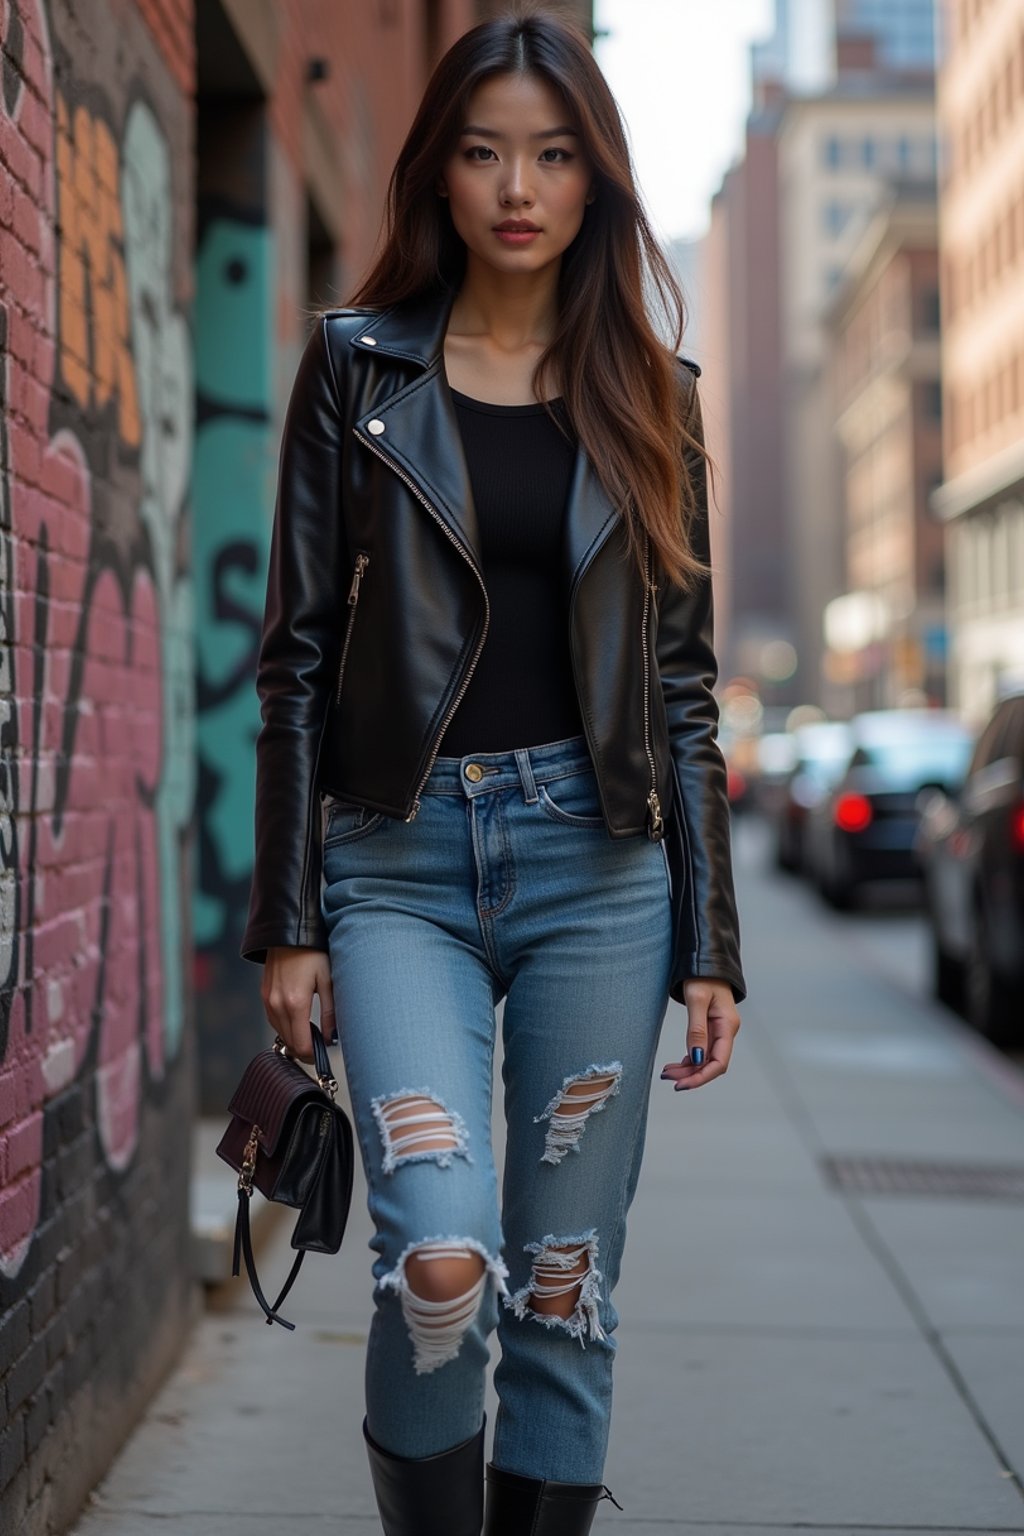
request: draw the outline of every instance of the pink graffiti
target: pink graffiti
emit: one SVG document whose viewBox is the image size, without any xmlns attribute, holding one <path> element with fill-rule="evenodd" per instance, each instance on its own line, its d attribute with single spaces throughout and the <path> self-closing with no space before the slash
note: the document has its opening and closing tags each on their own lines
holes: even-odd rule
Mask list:
<svg viewBox="0 0 1024 1536">
<path fill-rule="evenodd" d="M 0 1270 L 13 1275 L 23 1262 L 39 1215 L 44 1104 L 76 1077 L 88 1057 L 95 1074 L 96 1124 L 103 1156 L 116 1169 L 129 1163 L 137 1141 L 143 1061 L 154 1077 L 163 1070 L 161 927 L 155 796 L 160 776 L 163 718 L 159 606 L 151 575 L 113 540 L 100 541 L 93 517 L 90 471 L 81 444 L 68 432 L 50 435 L 56 344 L 52 63 L 45 15 L 39 3 L 19 7 L 24 36 L 21 66 L 26 78 L 10 117 L 0 110 L 0 159 L 25 184 L 15 189 L 14 219 L 0 228 L 0 269 L 8 342 L 3 360 L 8 442 L 6 499 L 10 511 L 11 591 L 4 595 L 15 692 L 17 968 L 6 1052 L 0 1071 Z M 11 5 L 0 0 L 5 45 Z"/>
</svg>

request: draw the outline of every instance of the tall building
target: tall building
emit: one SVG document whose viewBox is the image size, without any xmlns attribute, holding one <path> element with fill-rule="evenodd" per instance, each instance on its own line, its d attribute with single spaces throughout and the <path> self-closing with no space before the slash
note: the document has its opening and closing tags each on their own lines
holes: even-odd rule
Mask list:
<svg viewBox="0 0 1024 1536">
<path fill-rule="evenodd" d="M 826 323 L 826 309 L 838 290 L 846 267 L 893 179 L 935 175 L 934 93 L 927 77 L 895 81 L 859 74 L 842 78 L 826 94 L 786 99 L 778 133 L 780 359 L 787 559 L 793 599 L 801 698 L 831 705 L 822 625 L 825 606 L 846 590 L 843 494 L 833 406 L 829 391 L 831 335 Z"/>
<path fill-rule="evenodd" d="M 860 40 L 871 40 L 872 67 L 885 71 L 934 73 L 936 58 L 936 0 L 834 0 L 834 34 L 837 51 Z"/>
<path fill-rule="evenodd" d="M 704 278 L 707 311 L 718 316 L 705 393 L 721 390 L 720 442 L 726 457 L 728 579 L 731 620 L 723 651 L 727 669 L 752 676 L 764 687 L 764 657 L 777 674 L 764 696 L 782 702 L 832 703 L 823 630 L 824 607 L 847 590 L 843 469 L 832 399 L 834 334 L 827 320 L 847 265 L 893 181 L 935 178 L 937 157 L 931 53 L 933 38 L 930 0 L 891 0 L 883 7 L 843 0 L 775 0 L 775 31 L 751 48 L 753 98 L 743 159 L 727 173 L 712 208 L 712 234 Z M 796 671 L 783 677 L 788 648 L 795 647 Z"/>
<path fill-rule="evenodd" d="M 941 394 L 936 192 L 934 182 L 895 184 L 855 248 L 827 317 L 832 336 L 832 397 L 836 436 L 840 440 L 846 591 L 825 610 L 827 676 L 837 699 L 845 692 L 843 713 L 920 701 L 945 703 L 945 653 L 943 528 L 929 508 L 929 495 L 941 479 Z"/>
<path fill-rule="evenodd" d="M 991 0 L 983 7 L 960 0 L 949 9 L 946 52 L 939 78 L 938 104 L 945 154 L 940 193 L 940 250 L 943 301 L 944 455 L 945 483 L 932 498 L 947 527 L 952 695 L 967 717 L 980 721 L 1001 692 L 1024 683 L 1024 192 L 1024 12 L 1020 0 Z"/>
<path fill-rule="evenodd" d="M 833 74 L 834 32 L 833 18 L 826 0 L 775 0 L 774 27 L 769 37 L 751 45 L 750 56 L 755 95 L 761 82 L 770 80 L 792 92 L 821 91 L 829 82 Z"/>
<path fill-rule="evenodd" d="M 720 466 L 720 542 L 729 621 L 721 635 L 722 675 L 751 677 L 767 702 L 797 702 L 793 677 L 794 641 L 792 572 L 783 511 L 781 446 L 778 230 L 775 133 L 781 93 L 762 88 L 759 105 L 748 120 L 743 159 L 728 172 L 712 204 L 711 232 L 705 247 L 702 280 L 709 323 L 702 382 L 709 402 L 709 445 Z"/>
<path fill-rule="evenodd" d="M 850 68 L 865 68 L 878 73 L 935 73 L 938 33 L 936 0 L 775 0 L 773 31 L 768 38 L 752 45 L 751 60 L 754 82 L 769 78 L 782 84 L 791 93 L 803 94 L 822 91 Z"/>
</svg>

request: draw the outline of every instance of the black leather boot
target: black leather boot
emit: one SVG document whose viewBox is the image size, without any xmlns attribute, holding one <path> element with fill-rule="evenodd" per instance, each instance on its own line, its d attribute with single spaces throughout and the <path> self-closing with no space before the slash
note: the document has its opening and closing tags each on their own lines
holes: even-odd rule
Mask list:
<svg viewBox="0 0 1024 1536">
<path fill-rule="evenodd" d="M 486 1509 L 482 1536 L 588 1536 L 599 1504 L 606 1497 L 622 1508 L 604 1484 L 584 1484 L 532 1478 L 499 1469 L 492 1462 L 486 1466 Z"/>
<path fill-rule="evenodd" d="M 483 1510 L 483 1461 L 485 1417 L 480 1429 L 470 1438 L 452 1448 L 424 1458 L 403 1457 L 384 1450 L 370 1436 L 365 1416 L 362 1429 L 367 1447 L 374 1490 L 385 1536 L 480 1536 Z"/>
</svg>

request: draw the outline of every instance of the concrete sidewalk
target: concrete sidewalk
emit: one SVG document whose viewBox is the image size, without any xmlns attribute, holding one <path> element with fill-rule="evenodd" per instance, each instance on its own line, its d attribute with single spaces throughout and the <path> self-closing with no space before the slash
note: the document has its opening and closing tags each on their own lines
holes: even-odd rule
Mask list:
<svg viewBox="0 0 1024 1536">
<path fill-rule="evenodd" d="M 1024 1532 L 1024 1211 L 1020 1196 L 956 1192 L 958 1167 L 948 1169 L 951 1193 L 899 1193 L 898 1168 L 886 1194 L 832 1185 L 824 1158 L 860 1156 L 1024 1170 L 1024 1075 L 876 961 L 856 919 L 825 913 L 808 891 L 769 872 L 758 827 L 740 825 L 735 844 L 749 989 L 732 1068 L 725 1079 L 691 1095 L 655 1080 L 648 1145 L 616 1301 L 621 1316 L 612 1443 L 604 1478 L 625 1510 L 603 1503 L 594 1530 L 806 1533 Z M 76 1536 L 231 1536 L 378 1532 L 361 1433 L 364 1342 L 371 1304 L 365 1191 L 358 1187 L 342 1255 L 307 1260 L 289 1314 L 299 1325 L 295 1334 L 265 1327 L 243 1281 L 206 1313 L 182 1362 L 76 1527 Z M 287 1266 L 291 1216 L 278 1226 L 260 1261 L 272 1284 Z M 683 1055 L 685 1012 L 672 1004 L 657 1063 Z M 500 1101 L 495 1093 L 495 1147 L 500 1148 Z"/>
</svg>

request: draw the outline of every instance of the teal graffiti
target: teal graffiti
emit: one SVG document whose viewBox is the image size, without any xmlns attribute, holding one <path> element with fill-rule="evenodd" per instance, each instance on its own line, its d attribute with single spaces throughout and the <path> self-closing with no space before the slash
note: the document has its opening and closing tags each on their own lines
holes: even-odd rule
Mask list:
<svg viewBox="0 0 1024 1536">
<path fill-rule="evenodd" d="M 221 216 L 209 219 L 200 242 L 197 265 L 196 348 L 199 413 L 195 452 L 193 546 L 197 641 L 200 868 L 193 908 L 194 936 L 199 949 L 225 943 L 244 918 L 253 855 L 254 741 L 260 725 L 258 701 L 253 685 L 264 604 L 275 469 L 270 421 L 271 379 L 272 246 L 266 227 L 237 217 Z"/>
</svg>

